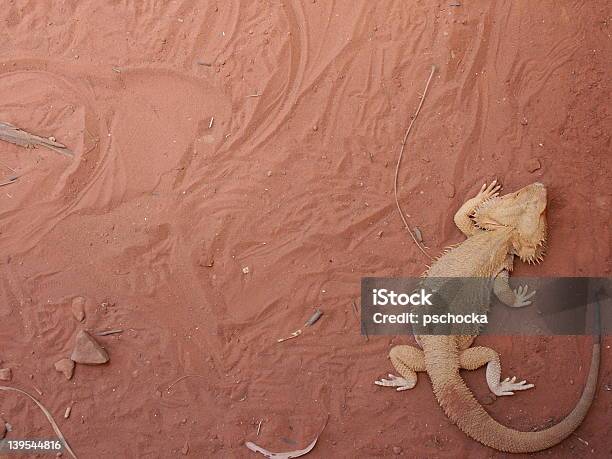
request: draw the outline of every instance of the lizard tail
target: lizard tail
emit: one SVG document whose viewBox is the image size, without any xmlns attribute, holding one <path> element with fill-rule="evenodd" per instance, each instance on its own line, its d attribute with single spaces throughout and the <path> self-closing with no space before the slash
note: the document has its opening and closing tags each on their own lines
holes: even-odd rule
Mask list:
<svg viewBox="0 0 612 459">
<path fill-rule="evenodd" d="M 537 432 L 523 432 L 506 427 L 492 418 L 477 401 L 459 374 L 458 356 L 441 349 L 438 354 L 432 352 L 431 359 L 432 365 L 427 365 L 427 371 L 431 379 L 435 395 L 447 415 L 463 432 L 483 444 L 501 451 L 513 453 L 526 453 L 539 451 L 552 447 L 571 435 L 584 419 L 595 396 L 600 360 L 600 335 L 598 322 L 596 322 L 591 363 L 584 390 L 577 404 L 567 417 L 552 427 Z M 596 317 L 599 318 L 599 303 L 596 301 Z M 447 368 L 456 368 L 450 373 Z"/>
</svg>

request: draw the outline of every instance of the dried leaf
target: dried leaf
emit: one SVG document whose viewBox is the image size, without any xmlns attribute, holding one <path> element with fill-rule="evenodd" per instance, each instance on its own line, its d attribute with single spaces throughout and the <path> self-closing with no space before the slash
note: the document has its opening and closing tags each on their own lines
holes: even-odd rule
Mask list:
<svg viewBox="0 0 612 459">
<path fill-rule="evenodd" d="M 276 459 L 290 459 L 300 457 L 309 453 L 315 446 L 320 436 L 327 425 L 328 417 L 319 434 L 306 448 L 299 450 L 293 450 L 295 451 L 277 453 L 269 451 L 259 446 L 252 442 L 246 442 L 245 445 L 250 450 L 261 454 L 267 458 Z"/>
<path fill-rule="evenodd" d="M 308 453 L 313 449 L 316 444 L 318 437 L 306 448 L 301 450 L 290 451 L 292 452 L 277 453 L 271 452 L 259 446 L 252 442 L 246 442 L 244 445 L 252 451 L 257 452 L 268 458 L 281 459 L 287 459 L 296 458 L 304 455 Z"/>
<path fill-rule="evenodd" d="M 39 145 L 43 146 L 52 150 L 70 157 L 74 156 L 73 152 L 64 145 L 54 140 L 31 134 L 8 123 L 0 122 L 0 139 L 23 147 L 30 148 Z"/>
</svg>

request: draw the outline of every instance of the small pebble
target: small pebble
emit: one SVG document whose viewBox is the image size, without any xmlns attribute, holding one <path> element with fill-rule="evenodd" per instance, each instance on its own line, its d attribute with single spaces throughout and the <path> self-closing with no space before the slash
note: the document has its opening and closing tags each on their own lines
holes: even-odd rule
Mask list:
<svg viewBox="0 0 612 459">
<path fill-rule="evenodd" d="M 12 378 L 12 370 L 9 368 L 2 368 L 4 369 L 0 369 L 0 381 L 10 381 Z"/>
<path fill-rule="evenodd" d="M 484 405 L 489 405 L 493 404 L 496 399 L 496 396 L 493 394 L 486 394 L 481 400 L 481 404 Z"/>
<path fill-rule="evenodd" d="M 102 364 L 109 361 L 109 356 L 106 350 L 102 348 L 92 336 L 85 331 L 81 330 L 77 335 L 74 349 L 70 359 L 77 363 L 92 365 Z"/>
<path fill-rule="evenodd" d="M 413 230 L 415 237 L 419 243 L 423 241 L 423 239 L 421 231 L 418 227 L 414 227 Z"/>
<path fill-rule="evenodd" d="M 210 258 L 207 256 L 202 256 L 198 261 L 198 265 L 202 267 L 207 267 L 212 268 L 214 265 L 214 259 Z"/>
<path fill-rule="evenodd" d="M 538 170 L 541 169 L 541 165 L 540 161 L 536 158 L 531 158 L 533 159 L 528 160 L 525 166 L 528 172 L 533 173 Z"/>
<path fill-rule="evenodd" d="M 55 370 L 61 373 L 65 376 L 67 380 L 71 379 L 74 373 L 75 363 L 71 359 L 64 358 L 54 363 Z"/>
<path fill-rule="evenodd" d="M 443 182 L 443 189 L 447 197 L 450 198 L 454 197 L 456 192 L 455 187 L 452 183 L 447 182 Z"/>
<path fill-rule="evenodd" d="M 77 321 L 82 322 L 85 318 L 85 302 L 86 302 L 85 298 L 78 296 L 73 299 L 71 306 L 72 313 L 74 317 Z"/>
</svg>

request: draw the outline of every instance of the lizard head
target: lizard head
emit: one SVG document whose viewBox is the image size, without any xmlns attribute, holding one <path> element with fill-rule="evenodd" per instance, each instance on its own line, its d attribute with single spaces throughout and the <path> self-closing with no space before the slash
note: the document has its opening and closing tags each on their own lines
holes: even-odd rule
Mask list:
<svg viewBox="0 0 612 459">
<path fill-rule="evenodd" d="M 483 229 L 492 231 L 498 229 L 505 228 L 510 230 L 512 235 L 510 240 L 512 253 L 517 256 L 524 262 L 540 262 L 544 254 L 547 229 L 545 213 L 547 202 L 547 193 L 544 185 L 536 182 L 517 191 L 503 196 L 489 199 L 476 208 L 473 215 L 474 220 L 477 226 Z"/>
</svg>

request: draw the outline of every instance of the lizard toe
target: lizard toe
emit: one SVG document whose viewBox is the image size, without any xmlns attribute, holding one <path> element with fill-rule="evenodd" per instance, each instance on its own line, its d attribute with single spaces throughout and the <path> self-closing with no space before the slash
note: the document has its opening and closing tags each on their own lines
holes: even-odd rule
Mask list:
<svg viewBox="0 0 612 459">
<path fill-rule="evenodd" d="M 379 380 L 374 381 L 374 384 L 381 386 L 388 387 L 396 387 L 398 392 L 399 391 L 407 390 L 412 388 L 416 385 L 416 381 L 410 381 L 405 378 L 396 376 L 392 374 L 389 374 L 387 379 L 382 378 Z"/>
<path fill-rule="evenodd" d="M 493 392 L 498 396 L 514 395 L 514 391 L 518 391 L 525 390 L 535 387 L 535 384 L 527 384 L 526 380 L 516 382 L 517 378 L 515 376 L 511 378 L 507 378 L 500 382 L 498 386 L 494 388 Z"/>
</svg>

